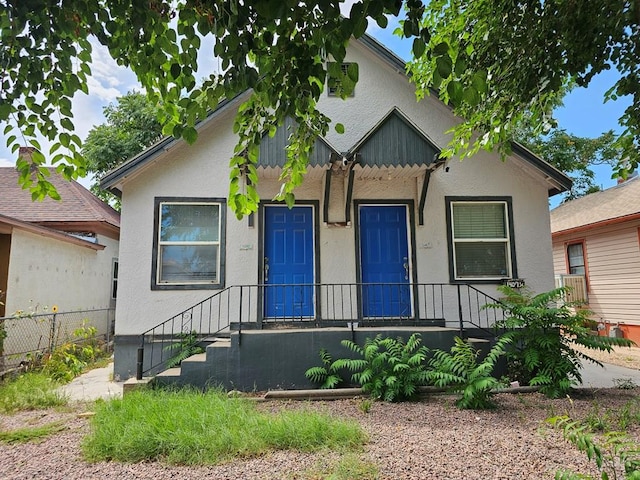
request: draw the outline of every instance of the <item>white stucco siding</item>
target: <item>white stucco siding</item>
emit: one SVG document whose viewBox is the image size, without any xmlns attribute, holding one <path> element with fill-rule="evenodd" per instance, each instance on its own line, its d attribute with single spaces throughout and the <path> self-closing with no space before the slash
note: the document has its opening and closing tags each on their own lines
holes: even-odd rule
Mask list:
<svg viewBox="0 0 640 480">
<path fill-rule="evenodd" d="M 100 243 L 106 246 L 105 250 L 97 251 L 62 241 L 15 229 L 12 234 L 6 306 L 7 316 L 18 310 L 29 311 L 37 306 L 40 312 L 44 306 L 58 305 L 59 311 L 64 311 L 109 308 L 111 295 L 112 265 L 112 258 L 117 257 L 118 241 L 100 237 Z"/>
<path fill-rule="evenodd" d="M 416 103 L 415 86 L 408 81 L 404 72 L 399 72 L 389 66 L 367 49 L 356 42 L 351 42 L 345 61 L 359 63 L 359 80 L 356 86 L 354 95 L 344 101 L 338 97 L 330 97 L 325 91 L 318 105 L 320 109 L 332 119 L 333 123 L 342 123 L 345 127 L 345 131 L 342 135 L 331 129 L 326 138 L 339 151 L 347 151 L 368 132 L 394 107 L 398 107 L 432 139 L 440 147 L 445 146 L 449 138 L 444 132 L 456 123 L 448 108 L 433 96 Z"/>
<path fill-rule="evenodd" d="M 549 227 L 547 188 L 540 174 L 521 160 L 509 159 L 504 163 L 495 155 L 484 152 L 462 162 L 451 160 L 448 173 L 440 167 L 431 177 L 425 209 L 425 225 L 418 226 L 418 211 L 422 174 L 400 178 L 382 171 L 377 179 L 365 179 L 356 172 L 352 201 L 383 200 L 410 200 L 414 202 L 415 254 L 417 263 L 411 266 L 421 283 L 448 283 L 450 279 L 446 223 L 445 196 L 499 196 L 512 198 L 515 244 L 518 275 L 535 291 L 553 289 L 553 273 Z M 116 332 L 120 335 L 134 335 L 150 328 L 213 294 L 216 290 L 151 290 L 154 204 L 154 197 L 228 197 L 229 163 L 237 139 L 232 130 L 235 111 L 228 110 L 201 129 L 196 145 L 180 143 L 158 157 L 134 176 L 124 181 L 120 260 L 120 277 Z M 398 108 L 439 146 L 444 147 L 449 139 L 445 133 L 456 121 L 447 107 L 432 97 L 416 103 L 414 86 L 408 82 L 402 72 L 397 72 L 363 47 L 354 44 L 345 60 L 359 62 L 360 78 L 354 96 L 345 100 L 324 96 L 318 106 L 336 122 L 344 123 L 346 131 L 342 136 L 332 130 L 326 138 L 339 151 L 349 150 L 394 107 Z M 346 190 L 345 180 L 337 175 L 332 181 L 328 226 L 323 223 L 324 174 L 315 170 L 295 192 L 298 200 L 313 200 L 319 203 L 317 214 L 320 221 L 316 234 L 319 248 L 320 271 L 315 280 L 322 283 L 355 283 L 357 255 L 355 213 L 352 203 L 351 226 L 336 226 L 343 221 Z M 254 227 L 249 227 L 247 218 L 240 221 L 228 209 L 226 228 L 226 286 L 258 283 L 259 218 L 256 214 Z M 271 172 L 264 172 L 257 189 L 261 198 L 268 201 L 278 193 L 280 185 Z M 483 285 L 481 289 L 491 294 L 496 294 L 495 285 Z"/>
</svg>

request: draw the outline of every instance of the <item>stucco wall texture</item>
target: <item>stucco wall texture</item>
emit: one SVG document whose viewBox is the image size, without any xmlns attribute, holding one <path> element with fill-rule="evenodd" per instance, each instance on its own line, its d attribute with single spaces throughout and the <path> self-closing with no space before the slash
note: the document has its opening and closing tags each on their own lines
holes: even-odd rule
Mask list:
<svg viewBox="0 0 640 480">
<path fill-rule="evenodd" d="M 449 283 L 449 273 L 445 196 L 512 196 L 516 256 L 518 275 L 535 291 L 549 290 L 554 287 L 549 223 L 547 186 L 540 173 L 520 159 L 510 158 L 503 162 L 497 155 L 484 152 L 462 162 L 452 158 L 447 171 L 440 167 L 431 177 L 424 213 L 425 225 L 416 224 L 422 177 L 397 178 L 382 171 L 376 179 L 355 179 L 353 201 L 405 200 L 414 202 L 415 221 L 409 226 L 414 230 L 416 263 L 411 266 L 420 282 Z M 119 294 L 117 308 L 116 335 L 134 335 L 150 328 L 214 293 L 210 290 L 151 291 L 154 198 L 162 196 L 207 197 L 227 197 L 229 172 L 228 162 L 236 142 L 232 129 L 235 110 L 230 108 L 200 130 L 198 141 L 192 147 L 182 142 L 169 149 L 144 168 L 124 181 L 121 225 Z M 342 123 L 347 130 L 341 135 L 332 130 L 326 138 L 338 151 L 347 151 L 394 107 L 398 108 L 442 149 L 449 141 L 445 133 L 456 121 L 448 108 L 432 97 L 416 102 L 415 89 L 403 73 L 397 71 L 357 42 L 352 42 L 346 61 L 359 63 L 360 77 L 354 96 L 345 100 L 324 96 L 319 106 L 333 121 Z M 356 247 L 353 204 L 350 226 L 323 225 L 323 211 L 316 212 L 321 223 L 318 229 L 320 272 L 316 272 L 316 281 L 324 283 L 356 282 Z M 226 237 L 226 285 L 258 283 L 259 218 L 251 228 L 247 219 L 240 220 L 229 210 L 227 214 Z M 298 200 L 316 200 L 323 209 L 324 175 L 310 175 L 295 193 Z M 261 178 L 258 188 L 262 200 L 270 200 L 280 190 L 277 180 Z M 332 218 L 340 215 L 339 204 L 344 208 L 344 188 L 334 189 L 330 214 Z M 481 290 L 495 295 L 495 285 L 482 285 Z"/>
<path fill-rule="evenodd" d="M 6 307 L 6 314 L 10 315 L 18 310 L 28 312 L 36 309 L 40 314 L 45 306 L 49 308 L 56 304 L 60 312 L 92 309 L 109 308 L 111 300 L 112 266 L 112 259 L 118 257 L 118 241 L 102 236 L 98 236 L 98 242 L 107 248 L 98 251 L 51 238 L 47 238 L 14 228 L 11 240 L 11 256 L 9 265 Z"/>
</svg>

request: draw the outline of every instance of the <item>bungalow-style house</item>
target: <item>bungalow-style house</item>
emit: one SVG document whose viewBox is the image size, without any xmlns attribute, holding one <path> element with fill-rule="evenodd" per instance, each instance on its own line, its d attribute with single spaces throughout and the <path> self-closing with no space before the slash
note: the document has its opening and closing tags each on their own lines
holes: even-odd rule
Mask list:
<svg viewBox="0 0 640 480">
<path fill-rule="evenodd" d="M 583 301 L 601 326 L 601 334 L 617 336 L 622 335 L 640 345 L 640 179 L 637 175 L 608 189 L 585 196 L 561 205 L 551 211 L 551 224 L 553 247 L 554 270 L 560 285 L 573 287 L 569 293 L 573 299 Z"/>
<path fill-rule="evenodd" d="M 65 180 L 51 168 L 49 179 L 63 198 L 60 202 L 49 198 L 40 202 L 32 202 L 31 193 L 18 186 L 18 172 L 13 167 L 2 167 L 0 171 L 0 288 L 1 294 L 0 317 L 9 317 L 19 310 L 25 313 L 43 313 L 48 306 L 49 313 L 54 304 L 60 312 L 111 308 L 115 307 L 119 237 L 119 214 L 76 182 Z M 27 342 L 28 332 L 24 330 L 25 322 L 6 321 L 7 336 L 3 354 L 8 355 L 28 348 Z M 29 155 L 29 148 L 21 149 L 21 155 Z M 33 349 L 38 348 L 38 341 L 34 340 Z M 12 332 L 12 328 L 19 328 L 19 333 Z M 14 346 L 14 340 L 20 343 Z"/>
<path fill-rule="evenodd" d="M 495 287 L 509 280 L 541 292 L 554 287 L 547 197 L 568 189 L 571 180 L 518 144 L 504 163 L 497 154 L 483 152 L 468 160 L 441 162 L 437 156 L 448 141 L 447 131 L 457 121 L 448 107 L 432 96 L 418 103 L 402 61 L 370 36 L 351 41 L 345 61 L 359 64 L 360 79 L 353 95 L 344 101 L 327 90 L 318 107 L 334 121 L 345 125 L 345 134 L 332 132 L 317 140 L 303 185 L 296 190 L 296 204 L 292 209 L 271 200 L 277 193 L 290 125 L 281 126 L 274 137 L 263 137 L 258 164 L 260 204 L 258 213 L 238 221 L 227 206 L 228 165 L 236 140 L 232 128 L 237 109 L 248 93 L 223 102 L 199 126 L 199 138 L 193 146 L 168 137 L 102 178 L 102 186 L 122 196 L 121 277 L 115 341 L 115 375 L 121 378 L 146 376 L 160 371 L 175 332 L 183 344 L 196 337 L 206 342 L 228 330 L 231 338 L 208 345 L 206 352 L 182 363 L 182 371 L 171 370 L 160 374 L 183 382 L 220 384 L 239 389 L 309 387 L 303 371 L 316 364 L 319 348 L 339 347 L 339 339 L 352 338 L 359 342 L 380 332 L 394 336 L 420 330 L 426 345 L 450 347 L 454 334 L 490 323 L 493 312 L 479 308 L 499 295 Z"/>
</svg>

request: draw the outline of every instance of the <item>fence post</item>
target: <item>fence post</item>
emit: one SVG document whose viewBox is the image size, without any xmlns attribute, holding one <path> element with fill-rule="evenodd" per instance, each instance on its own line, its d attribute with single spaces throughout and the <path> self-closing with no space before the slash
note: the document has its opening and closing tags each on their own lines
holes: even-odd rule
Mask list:
<svg viewBox="0 0 640 480">
<path fill-rule="evenodd" d="M 50 343 L 49 347 L 50 347 L 49 351 L 51 354 L 54 350 L 56 345 L 55 346 L 55 341 L 56 321 L 57 313 L 54 313 L 52 319 L 50 338 Z"/>
<path fill-rule="evenodd" d="M 464 326 L 463 313 L 461 299 L 461 286 L 459 283 L 457 286 L 457 296 L 458 306 L 459 324 L 460 336 L 462 339 L 464 335 L 463 330 L 464 332 Z"/>
</svg>

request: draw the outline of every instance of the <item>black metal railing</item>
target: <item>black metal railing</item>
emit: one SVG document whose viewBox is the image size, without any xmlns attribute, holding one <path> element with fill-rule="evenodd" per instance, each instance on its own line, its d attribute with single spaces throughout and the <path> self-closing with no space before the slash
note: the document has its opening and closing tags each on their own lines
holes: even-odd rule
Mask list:
<svg viewBox="0 0 640 480">
<path fill-rule="evenodd" d="M 346 283 L 339 284 L 241 285 L 228 287 L 220 291 L 141 334 L 138 352 L 136 375 L 138 379 L 162 371 L 185 339 L 192 343 L 202 343 L 228 333 L 233 329 L 239 331 L 249 328 L 269 328 L 289 326 L 303 327 L 356 326 L 435 326 L 457 328 L 463 337 L 467 330 L 481 331 L 490 336 L 494 334 L 493 325 L 504 318 L 501 309 L 485 309 L 483 305 L 499 301 L 470 285 L 385 283 Z"/>
</svg>

